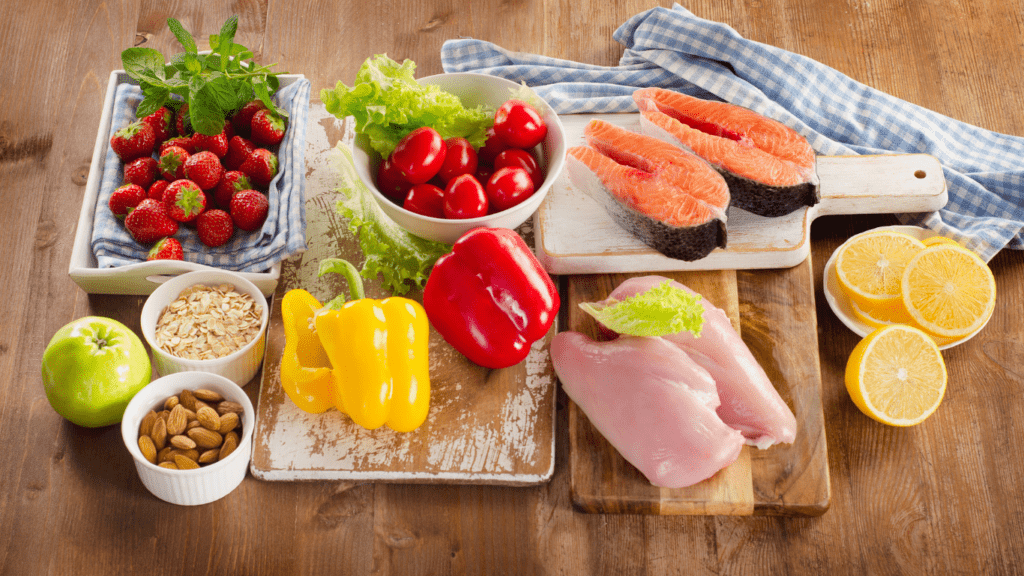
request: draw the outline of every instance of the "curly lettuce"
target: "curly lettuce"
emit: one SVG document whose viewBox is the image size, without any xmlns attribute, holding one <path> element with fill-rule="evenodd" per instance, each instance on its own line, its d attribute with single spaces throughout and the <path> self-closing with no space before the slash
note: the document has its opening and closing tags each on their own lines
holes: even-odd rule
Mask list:
<svg viewBox="0 0 1024 576">
<path fill-rule="evenodd" d="M 352 153 L 348 147 L 340 143 L 336 147 L 340 178 L 338 191 L 345 197 L 337 203 L 338 210 L 348 221 L 348 227 L 356 237 L 365 258 L 360 274 L 366 278 L 381 277 L 383 286 L 399 296 L 414 288 L 422 288 L 435 261 L 451 250 L 451 245 L 427 240 L 411 234 L 393 221 L 383 212 L 356 173 Z"/>
<path fill-rule="evenodd" d="M 671 281 L 666 281 L 646 291 L 619 301 L 612 299 L 594 303 L 580 303 L 579 307 L 609 329 L 617 333 L 635 336 L 654 337 L 677 333 L 686 330 L 698 337 L 702 329 L 704 308 L 701 295 L 693 294 L 671 285 Z"/>
<path fill-rule="evenodd" d="M 328 112 L 341 119 L 351 116 L 355 119 L 355 131 L 368 137 L 371 147 L 386 158 L 402 138 L 414 129 L 424 126 L 431 126 L 445 139 L 456 137 L 466 138 L 477 149 L 486 142 L 486 132 L 493 124 L 494 109 L 483 106 L 465 108 L 457 96 L 441 90 L 438 86 L 421 84 L 414 78 L 415 64 L 408 59 L 399 64 L 383 53 L 366 59 L 358 72 L 352 88 L 339 81 L 334 89 L 322 89 L 320 96 Z"/>
</svg>

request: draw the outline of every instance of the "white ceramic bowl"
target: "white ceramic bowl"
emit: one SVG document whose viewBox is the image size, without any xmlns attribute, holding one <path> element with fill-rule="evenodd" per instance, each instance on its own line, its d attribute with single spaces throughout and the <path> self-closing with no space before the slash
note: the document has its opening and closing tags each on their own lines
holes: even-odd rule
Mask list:
<svg viewBox="0 0 1024 576">
<path fill-rule="evenodd" d="M 153 381 L 135 395 L 127 407 L 121 424 L 123 440 L 132 456 L 141 481 L 152 494 L 164 501 L 180 505 L 200 505 L 215 501 L 227 495 L 239 485 L 246 475 L 251 456 L 255 414 L 251 401 L 241 387 L 220 375 L 195 372 L 179 372 Z M 165 399 L 186 389 L 194 390 L 201 388 L 218 392 L 227 400 L 243 405 L 242 431 L 237 449 L 222 461 L 192 470 L 171 470 L 160 467 L 149 462 L 144 458 L 138 445 L 139 429 L 142 419 L 149 410 L 161 408 Z"/>
<path fill-rule="evenodd" d="M 141 315 L 141 328 L 145 339 L 152 351 L 154 368 L 160 376 L 186 371 L 204 372 L 218 374 L 227 378 L 240 386 L 244 386 L 251 381 L 259 369 L 264 358 L 269 311 L 266 299 L 254 284 L 238 274 L 228 271 L 211 270 L 191 272 L 172 278 L 154 290 L 144 304 Z M 261 322 L 260 335 L 242 348 L 225 357 L 207 360 L 193 360 L 176 357 L 157 347 L 155 335 L 156 323 L 165 308 L 178 297 L 183 290 L 197 284 L 216 286 L 224 283 L 233 285 L 236 291 L 250 295 L 261 308 Z"/>
<path fill-rule="evenodd" d="M 545 102 L 541 113 L 548 127 L 548 133 L 536 152 L 541 168 L 545 173 L 545 181 L 533 195 L 518 205 L 501 212 L 471 219 L 453 220 L 423 216 L 407 210 L 392 202 L 377 189 L 375 184 L 380 155 L 369 146 L 368 137 L 356 135 L 353 151 L 356 170 L 361 180 L 370 190 L 381 209 L 399 225 L 413 234 L 431 240 L 452 244 L 468 230 L 478 227 L 516 228 L 527 220 L 538 208 L 564 167 L 566 151 L 564 129 L 557 115 Z M 426 77 L 419 80 L 423 84 L 433 84 L 459 97 L 465 107 L 488 105 L 496 109 L 511 97 L 511 91 L 520 86 L 511 81 L 491 75 L 468 73 L 451 73 Z"/>
<path fill-rule="evenodd" d="M 839 283 L 836 268 L 836 257 L 840 249 L 836 249 L 827 262 L 824 270 L 823 289 L 826 300 L 834 313 L 847 327 L 860 336 L 864 337 L 873 332 L 876 328 L 859 320 L 853 310 L 850 299 L 844 293 Z M 847 242 L 864 234 L 881 230 L 887 230 L 901 232 L 922 240 L 939 235 L 932 230 L 915 226 L 885 226 L 866 231 L 851 237 Z M 941 350 L 945 350 L 966 342 L 983 329 L 983 324 L 977 331 L 965 337 L 959 339 L 935 338 Z"/>
</svg>

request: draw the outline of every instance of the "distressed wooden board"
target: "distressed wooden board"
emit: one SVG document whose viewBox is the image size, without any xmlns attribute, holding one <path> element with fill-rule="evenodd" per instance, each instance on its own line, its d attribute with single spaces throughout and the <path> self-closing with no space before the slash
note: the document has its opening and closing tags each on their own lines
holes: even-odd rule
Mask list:
<svg viewBox="0 0 1024 576">
<path fill-rule="evenodd" d="M 794 444 L 774 446 L 766 450 L 744 447 L 737 462 L 697 485 L 680 489 L 664 489 L 653 486 L 605 440 L 573 402 L 569 407 L 570 480 L 573 505 L 579 510 L 592 513 L 674 515 L 775 515 L 808 516 L 824 514 L 830 503 L 830 489 L 825 436 L 811 264 L 809 260 L 789 269 L 756 271 L 759 277 L 740 304 L 736 280 L 745 281 L 750 273 L 731 271 L 691 271 L 663 273 L 692 288 L 724 310 L 797 418 L 798 430 Z M 639 274 L 574 275 L 568 278 L 568 328 L 599 339 L 596 323 L 578 308 L 577 303 L 601 300 L 625 279 Z"/>
<path fill-rule="evenodd" d="M 727 215 L 728 247 L 713 250 L 707 257 L 691 262 L 666 257 L 646 245 L 616 224 L 597 202 L 571 184 L 566 170 L 561 174 L 535 216 L 538 258 L 551 274 L 687 270 L 764 269 L 792 267 L 804 261 L 810 253 L 810 224 L 818 216 L 837 214 L 859 214 L 934 211 L 945 205 L 947 194 L 941 166 L 934 157 L 923 154 L 891 155 L 834 157 L 819 156 L 817 162 L 821 199 L 817 205 L 774 218 L 761 217 L 737 208 L 730 208 Z M 596 118 L 639 132 L 639 114 L 597 114 L 561 116 L 568 146 L 583 145 L 583 129 L 591 119 Z"/>
<path fill-rule="evenodd" d="M 321 102 L 311 103 L 307 140 L 307 171 L 306 208 L 308 252 L 285 263 L 274 301 L 258 404 L 251 469 L 255 477 L 266 480 L 357 480 L 366 481 L 524 485 L 540 484 L 550 479 L 554 469 L 555 380 L 547 349 L 553 332 L 536 344 L 522 364 L 501 370 L 487 370 L 468 361 L 432 330 L 430 340 L 431 409 L 426 423 L 413 432 L 398 434 L 385 427 L 370 432 L 335 410 L 320 415 L 302 412 L 289 400 L 280 385 L 279 366 L 285 339 L 277 302 L 287 290 L 301 286 L 323 302 L 347 289 L 337 275 L 316 278 L 319 259 L 339 256 L 361 264 L 361 252 L 335 208 L 338 175 L 331 150 L 337 141 L 351 143 L 351 129 L 325 112 Z M 376 281 L 367 281 L 367 298 L 387 296 Z M 530 229 L 521 230 L 530 241 Z M 406 295 L 419 300 L 419 294 Z"/>
</svg>

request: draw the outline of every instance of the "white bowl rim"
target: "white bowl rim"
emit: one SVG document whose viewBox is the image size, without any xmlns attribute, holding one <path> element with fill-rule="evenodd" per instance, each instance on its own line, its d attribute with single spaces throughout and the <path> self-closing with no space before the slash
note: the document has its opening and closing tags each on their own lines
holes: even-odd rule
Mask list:
<svg viewBox="0 0 1024 576">
<path fill-rule="evenodd" d="M 232 271 L 224 270 L 196 270 L 179 275 L 158 286 L 147 298 L 143 306 L 140 316 L 144 317 L 155 297 L 171 290 L 164 288 L 173 286 L 194 277 L 223 276 L 230 279 L 230 283 L 239 284 L 245 287 L 248 293 L 258 294 L 257 303 L 262 306 L 260 334 L 238 350 L 226 356 L 209 359 L 196 359 L 180 358 L 158 347 L 155 342 L 155 326 L 142 325 L 141 329 L 145 340 L 155 354 L 159 353 L 176 361 L 181 361 L 200 366 L 212 366 L 220 364 L 226 364 L 241 357 L 255 346 L 266 331 L 269 321 L 268 303 L 261 290 L 249 280 Z M 168 303 L 173 302 L 182 291 L 189 287 L 199 284 L 210 286 L 209 281 L 198 280 L 185 285 Z"/>
<path fill-rule="evenodd" d="M 401 205 L 395 203 L 382 193 L 376 186 L 369 183 L 363 182 L 378 201 L 391 203 L 394 208 L 403 213 L 430 223 L 445 225 L 470 226 L 474 224 L 483 225 L 500 215 L 507 214 L 527 202 L 543 188 L 549 190 L 553 183 L 546 175 L 545 182 L 528 198 L 521 203 L 501 211 L 473 218 L 457 219 L 439 218 L 420 214 L 407 210 Z M 430 80 L 442 77 L 463 77 L 485 79 L 507 84 L 510 88 L 522 86 L 503 77 L 486 74 L 470 72 L 437 73 L 416 80 L 428 84 Z M 564 128 L 558 115 L 542 97 L 541 100 L 545 108 L 543 115 L 546 122 L 550 125 L 552 120 L 557 125 L 559 133 L 564 134 Z M 564 154 L 557 158 L 552 154 L 552 161 L 548 166 L 548 175 L 556 163 L 565 164 Z"/>
<path fill-rule="evenodd" d="M 243 409 L 247 422 L 243 423 L 243 433 L 239 438 L 238 448 L 225 459 L 196 469 L 184 470 L 173 470 L 161 467 L 148 461 L 142 454 L 138 444 L 138 430 L 131 431 L 127 425 L 127 418 L 122 420 L 122 438 L 127 448 L 135 461 L 146 468 L 161 473 L 172 474 L 176 477 L 200 476 L 215 473 L 221 468 L 225 468 L 242 455 L 243 451 L 238 449 L 243 446 L 245 442 L 250 442 L 255 429 L 255 410 L 248 396 L 242 388 L 229 379 L 218 374 L 206 372 L 179 372 L 162 376 L 151 382 L 148 386 L 166 379 L 183 380 L 187 378 L 192 379 L 212 379 L 224 386 L 236 388 L 241 393 Z M 129 433 L 134 435 L 134 442 L 129 442 Z M 135 397 L 126 409 L 134 407 Z M 183 384 L 174 388 L 187 389 L 187 385 Z"/>
<path fill-rule="evenodd" d="M 853 332 L 863 338 L 877 329 L 862 322 L 845 311 L 844 307 L 850 300 L 839 290 L 833 290 L 829 278 L 835 276 L 835 260 L 841 247 L 855 238 L 871 232 L 885 231 L 904 232 L 920 240 L 942 235 L 933 230 L 917 226 L 907 225 L 893 225 L 873 228 L 857 234 L 846 240 L 832 254 L 826 263 L 823 274 L 823 290 L 826 301 L 837 318 Z M 939 350 L 946 350 L 962 344 L 975 336 L 988 324 L 987 320 L 978 330 L 960 339 L 939 343 Z"/>
</svg>

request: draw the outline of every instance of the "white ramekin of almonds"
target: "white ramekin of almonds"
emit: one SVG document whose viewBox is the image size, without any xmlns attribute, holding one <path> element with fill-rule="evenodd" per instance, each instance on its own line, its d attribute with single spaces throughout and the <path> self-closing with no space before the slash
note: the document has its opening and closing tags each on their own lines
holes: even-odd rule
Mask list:
<svg viewBox="0 0 1024 576">
<path fill-rule="evenodd" d="M 227 271 L 194 271 L 172 278 L 153 291 L 144 304 L 141 315 L 141 326 L 144 338 L 152 350 L 154 369 L 161 375 L 187 371 L 208 372 L 224 376 L 241 386 L 248 384 L 259 370 L 264 356 L 269 312 L 266 299 L 255 285 L 240 275 Z"/>
<path fill-rule="evenodd" d="M 162 500 L 179 505 L 201 505 L 218 500 L 233 491 L 244 479 L 250 462 L 255 415 L 252 403 L 242 388 L 223 376 L 199 372 L 180 372 L 156 379 L 140 391 L 127 406 L 121 426 L 123 440 L 133 458 L 141 481 L 151 493 Z"/>
</svg>

